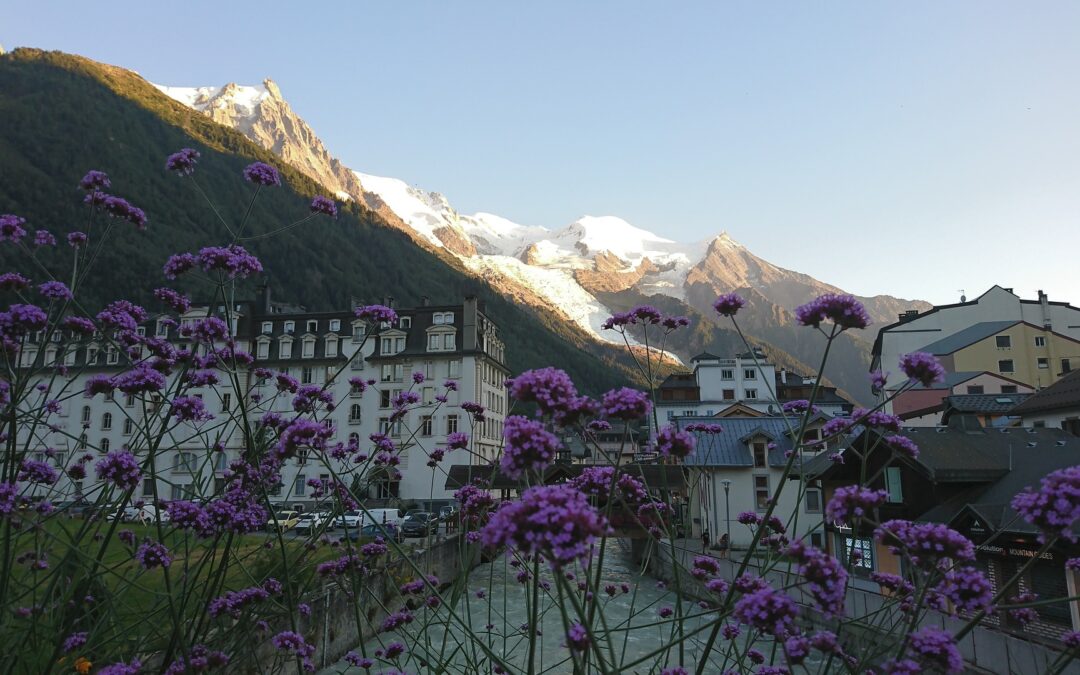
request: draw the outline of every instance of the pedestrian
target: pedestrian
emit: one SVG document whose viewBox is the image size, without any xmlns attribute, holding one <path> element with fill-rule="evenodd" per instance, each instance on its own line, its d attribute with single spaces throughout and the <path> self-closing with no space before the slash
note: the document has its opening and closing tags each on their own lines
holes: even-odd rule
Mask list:
<svg viewBox="0 0 1080 675">
<path fill-rule="evenodd" d="M 709 533 L 707 529 L 703 529 L 701 535 L 703 547 L 703 554 L 707 550 L 709 545 L 710 539 Z"/>
<path fill-rule="evenodd" d="M 725 532 L 718 543 L 717 547 L 719 551 L 719 559 L 727 559 L 729 546 L 729 535 Z"/>
</svg>

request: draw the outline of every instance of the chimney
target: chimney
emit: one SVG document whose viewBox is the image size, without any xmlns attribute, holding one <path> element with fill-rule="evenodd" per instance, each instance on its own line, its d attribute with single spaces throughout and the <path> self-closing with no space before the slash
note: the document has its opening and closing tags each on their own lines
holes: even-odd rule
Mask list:
<svg viewBox="0 0 1080 675">
<path fill-rule="evenodd" d="M 1052 322 L 1049 305 L 1048 296 L 1043 290 L 1038 290 L 1038 299 L 1042 309 L 1043 321 L 1044 328 L 1050 330 L 1052 326 Z"/>
<path fill-rule="evenodd" d="M 899 322 L 904 323 L 908 322 L 918 317 L 920 311 L 916 309 L 911 310 L 907 310 L 902 314 L 898 315 Z"/>
<path fill-rule="evenodd" d="M 271 311 L 271 291 L 269 283 L 264 281 L 259 288 L 259 303 L 261 307 L 261 312 L 268 315 Z"/>
<path fill-rule="evenodd" d="M 392 296 L 388 296 L 386 306 L 390 308 L 394 308 L 395 306 L 395 298 Z"/>
<path fill-rule="evenodd" d="M 429 296 L 425 295 L 421 297 L 421 306 L 422 306 L 426 307 L 430 305 L 430 300 Z"/>
<path fill-rule="evenodd" d="M 466 351 L 474 350 L 477 348 L 478 304 L 476 295 L 469 295 L 465 297 L 463 307 L 463 326 L 462 349 Z"/>
<path fill-rule="evenodd" d="M 786 367 L 782 367 L 780 374 L 781 385 L 782 384 L 786 385 L 787 383 L 787 374 Z"/>
</svg>

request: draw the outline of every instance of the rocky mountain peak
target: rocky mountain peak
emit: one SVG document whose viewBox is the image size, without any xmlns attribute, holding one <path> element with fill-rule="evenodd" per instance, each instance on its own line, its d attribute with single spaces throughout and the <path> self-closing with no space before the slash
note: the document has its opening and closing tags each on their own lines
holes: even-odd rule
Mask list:
<svg viewBox="0 0 1080 675">
<path fill-rule="evenodd" d="M 284 99 L 278 86 L 274 81 L 269 78 L 263 79 L 263 85 L 271 98 L 278 101 L 284 102 Z"/>
</svg>

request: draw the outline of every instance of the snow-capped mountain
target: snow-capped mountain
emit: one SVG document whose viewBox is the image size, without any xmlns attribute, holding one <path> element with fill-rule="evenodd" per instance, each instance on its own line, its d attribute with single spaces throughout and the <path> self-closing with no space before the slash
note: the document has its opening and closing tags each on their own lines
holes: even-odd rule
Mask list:
<svg viewBox="0 0 1080 675">
<path fill-rule="evenodd" d="M 329 153 L 311 128 L 290 109 L 274 82 L 266 79 L 262 85 L 188 88 L 154 85 L 172 98 L 242 132 L 345 199 L 354 199 L 381 213 L 391 225 L 404 229 L 422 245 L 441 249 L 503 291 L 526 302 L 542 304 L 546 311 L 554 309 L 601 340 L 622 340 L 599 326 L 612 312 L 609 303 L 618 294 L 669 296 L 711 317 L 711 302 L 718 293 L 741 289 L 751 293 L 759 313 L 758 335 L 805 362 L 806 341 L 777 330 L 768 322 L 789 321 L 794 308 L 823 293 L 844 291 L 807 275 L 776 266 L 749 251 L 725 232 L 700 242 L 681 243 L 653 234 L 615 216 L 584 216 L 571 223 L 549 227 L 520 224 L 490 213 L 460 214 L 443 194 L 419 188 L 397 178 L 382 177 L 350 170 Z M 928 309 L 929 304 L 882 295 L 862 299 L 875 323 L 888 323 L 906 309 Z M 868 350 L 866 338 L 851 337 L 851 359 Z"/>
</svg>

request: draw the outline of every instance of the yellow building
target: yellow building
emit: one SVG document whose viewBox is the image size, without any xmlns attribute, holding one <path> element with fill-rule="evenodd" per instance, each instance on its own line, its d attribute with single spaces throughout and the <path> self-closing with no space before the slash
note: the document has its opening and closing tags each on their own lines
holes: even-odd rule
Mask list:
<svg viewBox="0 0 1080 675">
<path fill-rule="evenodd" d="M 1038 389 L 1046 387 L 1055 382 L 1064 374 L 1071 371 L 1073 364 L 1080 366 L 1080 341 L 1024 321 L 998 321 L 977 323 L 950 336 L 928 345 L 921 350 L 937 356 L 949 372 L 984 371 L 996 373 Z"/>
</svg>

